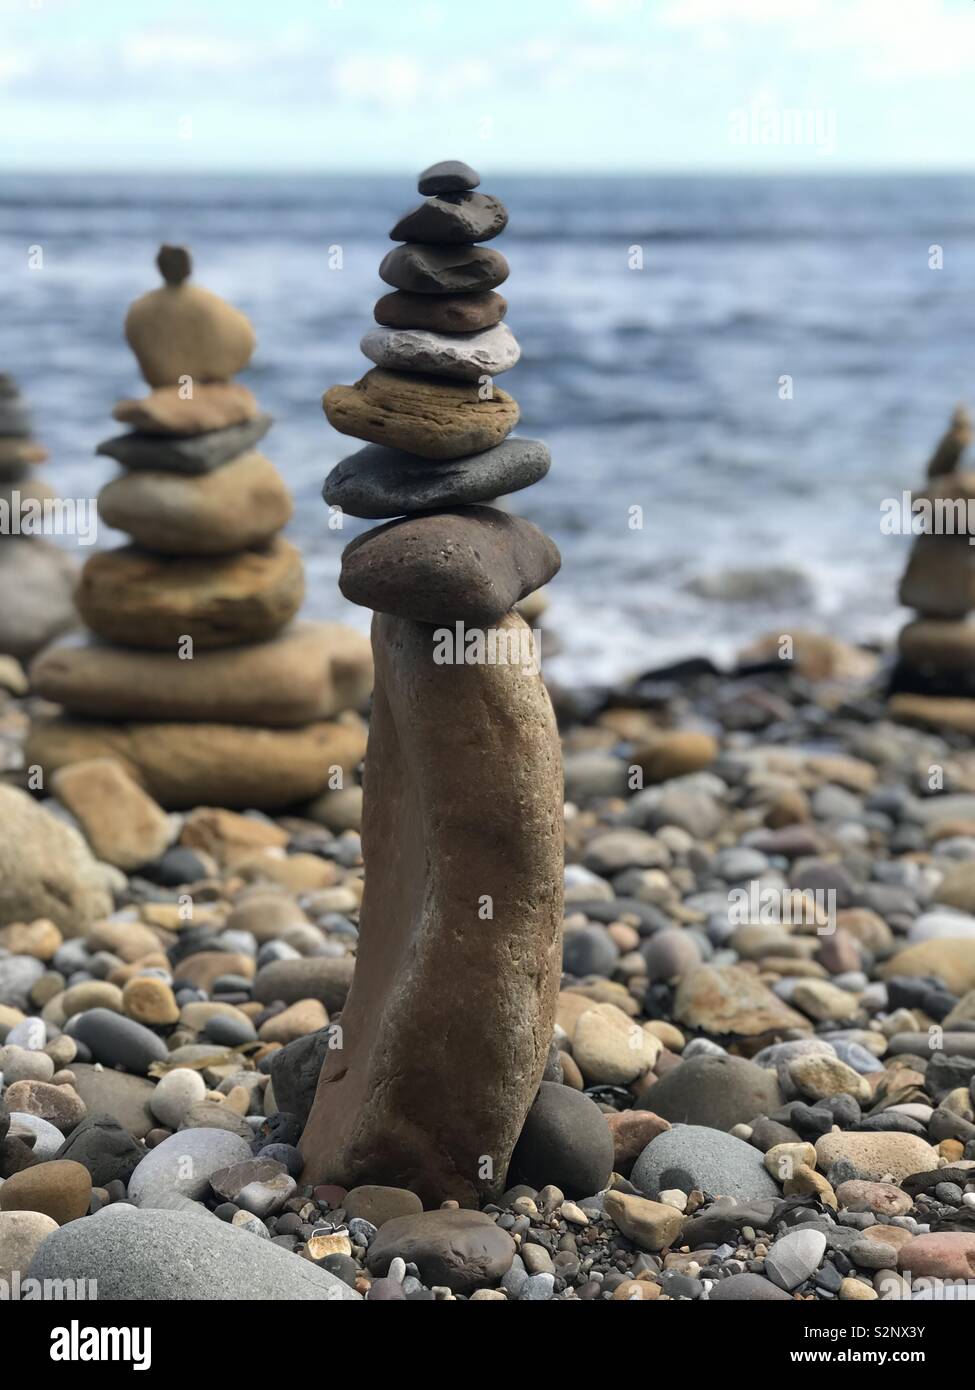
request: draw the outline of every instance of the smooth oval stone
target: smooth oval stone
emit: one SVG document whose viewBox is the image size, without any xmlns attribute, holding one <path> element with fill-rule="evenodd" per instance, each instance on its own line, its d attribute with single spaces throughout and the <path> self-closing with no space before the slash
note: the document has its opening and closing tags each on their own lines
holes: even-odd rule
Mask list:
<svg viewBox="0 0 975 1390">
<path fill-rule="evenodd" d="M 444 246 L 430 246 L 418 243 L 405 243 L 391 251 L 385 256 L 379 268 L 379 276 L 394 288 L 416 293 L 447 294 L 477 290 L 490 290 L 504 282 L 510 272 L 505 256 L 493 249 L 472 245 Z"/>
<path fill-rule="evenodd" d="M 494 448 L 464 458 L 434 463 L 416 455 L 371 444 L 338 463 L 328 476 L 323 489 L 324 500 L 352 515 L 367 518 L 395 517 L 415 512 L 487 501 L 535 484 L 548 473 L 551 460 L 548 448 L 540 441 L 510 437 Z"/>
<path fill-rule="evenodd" d="M 224 428 L 187 436 L 164 436 L 142 433 L 135 431 L 110 438 L 98 444 L 96 454 L 111 457 L 127 468 L 139 470 L 150 469 L 192 475 L 206 474 L 247 452 L 269 431 L 272 420 L 270 414 L 260 413 L 250 420 Z"/>
<path fill-rule="evenodd" d="M 226 556 L 185 558 L 155 555 L 130 546 L 100 553 L 86 562 L 75 597 L 78 608 L 90 628 L 106 641 L 143 648 L 169 648 L 177 652 L 184 637 L 189 635 L 199 649 L 226 647 L 273 636 L 295 615 L 304 597 L 303 565 L 298 550 L 279 536 L 264 547 Z"/>
<path fill-rule="evenodd" d="M 130 535 L 137 544 L 166 554 L 223 555 L 265 543 L 288 523 L 293 511 L 292 497 L 274 465 L 258 452 L 246 452 L 210 472 L 193 476 L 160 468 L 126 472 L 103 487 L 98 498 L 99 517 L 107 524 Z"/>
<path fill-rule="evenodd" d="M 370 330 L 361 339 L 360 348 L 364 355 L 381 367 L 401 371 L 425 373 L 476 381 L 482 377 L 499 375 L 513 367 L 520 357 L 520 347 L 510 329 L 503 323 L 478 333 L 445 335 L 422 330 L 381 327 Z"/>
<path fill-rule="evenodd" d="M 496 386 L 488 399 L 481 399 L 476 386 L 446 381 L 433 376 L 413 375 L 374 368 L 352 386 L 337 385 L 324 392 L 323 407 L 330 423 L 340 432 L 378 444 L 437 459 L 450 459 L 480 452 L 499 444 L 517 424 L 520 412 L 513 398 Z"/>
<path fill-rule="evenodd" d="M 400 219 L 389 234 L 393 241 L 445 244 L 472 244 L 491 239 L 504 230 L 508 220 L 507 211 L 499 200 L 492 196 L 467 191 L 431 197 Z"/>
<path fill-rule="evenodd" d="M 463 161 L 448 160 L 436 163 L 428 167 L 418 176 L 418 191 L 424 195 L 463 191 L 475 188 L 480 184 L 480 176 L 474 169 Z"/>
<path fill-rule="evenodd" d="M 494 326 L 503 319 L 507 311 L 507 302 L 504 297 L 492 291 L 433 296 L 402 291 L 396 291 L 380 297 L 374 308 L 374 317 L 378 323 L 389 327 L 425 329 L 436 332 L 457 333 L 474 332 Z"/>
<path fill-rule="evenodd" d="M 96 1008 L 70 1018 L 65 1030 L 69 1035 L 89 1048 L 95 1060 L 106 1066 L 118 1067 L 144 1076 L 153 1062 L 166 1060 L 169 1052 L 163 1039 L 146 1027 L 106 1008 Z"/>
<path fill-rule="evenodd" d="M 480 625 L 496 621 L 521 599 L 550 580 L 559 569 L 561 560 L 555 543 L 529 521 L 489 508 L 473 507 L 415 517 L 378 527 L 353 540 L 343 553 L 339 587 L 348 600 L 375 610 L 427 623 L 458 622 Z"/>
</svg>

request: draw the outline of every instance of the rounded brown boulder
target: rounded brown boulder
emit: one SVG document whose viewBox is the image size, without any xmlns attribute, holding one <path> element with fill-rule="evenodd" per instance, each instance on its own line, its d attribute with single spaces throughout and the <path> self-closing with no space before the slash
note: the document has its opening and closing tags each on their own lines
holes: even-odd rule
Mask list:
<svg viewBox="0 0 975 1390">
<path fill-rule="evenodd" d="M 275 466 L 259 452 L 251 451 L 208 473 L 193 475 L 149 469 L 125 473 L 107 484 L 98 495 L 99 517 L 108 525 L 130 534 L 136 543 L 158 552 L 187 555 L 223 555 L 264 543 L 285 526 L 293 512 L 292 498 Z"/>
<path fill-rule="evenodd" d="M 370 531 L 352 541 L 343 552 L 339 586 L 347 599 L 373 610 L 426 623 L 492 623 L 511 610 L 518 601 L 550 580 L 559 570 L 561 559 L 554 542 L 530 522 L 492 508 L 472 506 L 398 520 Z M 516 657 L 506 664 L 525 664 L 518 641 L 528 629 L 518 620 L 507 634 L 516 644 L 506 649 Z"/>
<path fill-rule="evenodd" d="M 373 1275 L 385 1276 L 393 1259 L 399 1257 L 418 1266 L 423 1283 L 447 1287 L 454 1293 L 467 1294 L 479 1288 L 495 1286 L 511 1266 L 516 1250 L 515 1241 L 485 1212 L 446 1209 L 399 1217 L 386 1222 L 372 1242 L 367 1259 L 368 1268 Z"/>
<path fill-rule="evenodd" d="M 91 1200 L 92 1180 L 87 1168 L 72 1160 L 54 1160 L 35 1164 L 8 1178 L 0 1188 L 0 1211 L 30 1211 L 42 1213 L 61 1225 L 85 1216 Z"/>
<path fill-rule="evenodd" d="M 451 459 L 479 453 L 500 444 L 513 429 L 521 416 L 516 401 L 504 391 L 494 386 L 489 398 L 481 399 L 479 384 L 446 381 L 441 378 L 374 368 L 352 386 L 334 385 L 323 395 L 323 407 L 330 424 L 342 433 L 432 459 Z"/>
<path fill-rule="evenodd" d="M 228 647 L 272 637 L 295 615 L 304 597 L 303 565 L 298 550 L 280 536 L 265 546 L 230 556 L 188 559 L 153 555 L 131 546 L 93 556 L 85 565 L 76 594 L 76 603 L 88 627 L 108 641 L 136 647 L 177 649 L 187 636 L 201 649 Z"/>
</svg>

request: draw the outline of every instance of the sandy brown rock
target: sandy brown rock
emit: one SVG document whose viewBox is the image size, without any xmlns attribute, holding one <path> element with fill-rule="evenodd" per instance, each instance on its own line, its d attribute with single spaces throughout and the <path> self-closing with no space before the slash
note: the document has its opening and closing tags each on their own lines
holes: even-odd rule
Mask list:
<svg viewBox="0 0 975 1390">
<path fill-rule="evenodd" d="M 192 558 L 157 556 L 130 546 L 94 555 L 84 566 L 76 594 L 76 604 L 86 624 L 106 641 L 142 648 L 162 648 L 177 652 L 183 639 L 190 636 L 196 649 L 205 650 L 264 640 L 274 635 L 294 617 L 304 597 L 304 576 L 300 552 L 279 536 L 265 546 L 226 556 Z"/>
<path fill-rule="evenodd" d="M 41 918 L 50 920 L 67 935 L 75 935 L 90 923 L 110 914 L 114 902 L 105 882 L 105 873 L 92 856 L 82 836 L 40 806 L 24 791 L 0 784 L 0 924 L 29 923 Z"/>
<path fill-rule="evenodd" d="M 153 386 L 175 383 L 184 375 L 201 382 L 226 380 L 247 366 L 256 345 L 254 330 L 246 316 L 218 296 L 199 286 L 181 282 L 165 285 L 138 298 L 130 307 L 125 322 L 125 334 L 146 381 Z"/>
<path fill-rule="evenodd" d="M 0 1188 L 0 1209 L 6 1212 L 15 1211 L 39 1212 L 61 1225 L 86 1216 L 91 1198 L 92 1182 L 88 1170 L 80 1163 L 70 1160 L 54 1160 L 37 1164 L 13 1175 Z"/>
<path fill-rule="evenodd" d="M 972 423 L 965 406 L 959 405 L 953 413 L 949 428 L 940 440 L 928 465 L 928 476 L 934 478 L 953 473 L 957 468 L 963 453 L 972 441 Z"/>
<path fill-rule="evenodd" d="M 507 303 L 503 296 L 492 291 L 437 296 L 396 291 L 380 298 L 374 308 L 374 317 L 380 325 L 397 328 L 417 328 L 440 332 L 469 333 L 492 327 L 503 319 L 507 310 Z"/>
<path fill-rule="evenodd" d="M 510 1156 L 542 1074 L 551 1037 L 559 978 L 562 907 L 562 783 L 558 734 L 542 679 L 506 666 L 434 666 L 426 627 L 379 615 L 372 627 L 377 677 L 366 770 L 363 851 L 368 866 L 355 977 L 342 1016 L 344 1047 L 329 1054 L 302 1142 L 306 1182 L 380 1183 L 411 1188 L 429 1205 L 454 1197 L 465 1206 L 501 1189 Z M 484 1154 L 492 1155 L 493 1172 L 485 1175 Z"/>
<path fill-rule="evenodd" d="M 491 624 L 519 600 L 550 580 L 559 570 L 561 559 L 554 542 L 529 521 L 493 508 L 472 506 L 412 517 L 377 527 L 352 541 L 343 552 L 339 585 L 345 597 L 361 606 L 426 623 Z"/>
<path fill-rule="evenodd" d="M 318 722 L 298 729 L 274 729 L 211 723 L 141 723 L 121 724 L 53 718 L 35 721 L 28 740 L 28 762 L 40 764 L 48 775 L 73 762 L 103 756 L 117 757 L 158 802 L 168 810 L 210 805 L 238 808 L 280 809 L 312 798 L 324 789 L 334 768 L 350 773 L 362 758 L 366 739 L 361 723 Z"/>
<path fill-rule="evenodd" d="M 55 796 L 77 819 L 97 858 L 127 870 L 134 870 L 159 857 L 170 843 L 171 833 L 168 819 L 162 810 L 116 759 L 105 758 L 91 760 L 60 769 L 52 779 L 51 786 Z"/>
<path fill-rule="evenodd" d="M 720 1036 L 731 1034 L 750 1037 L 795 1028 L 809 1030 L 809 1021 L 783 1002 L 751 973 L 737 966 L 700 965 L 686 972 L 679 985 L 674 999 L 674 1017 L 679 1022 L 712 1035 Z"/>
<path fill-rule="evenodd" d="M 143 433 L 167 435 L 199 434 L 237 424 L 254 418 L 260 413 L 257 401 L 248 389 L 236 383 L 194 385 L 191 396 L 186 397 L 183 387 L 169 386 L 158 387 L 143 398 L 122 400 L 113 409 L 113 418 Z"/>
<path fill-rule="evenodd" d="M 197 555 L 222 555 L 264 543 L 285 526 L 294 511 L 291 496 L 275 466 L 260 453 L 251 451 L 210 472 L 194 476 L 159 470 L 128 472 L 108 483 L 98 495 L 99 516 L 108 525 L 130 534 L 138 545 L 168 554 Z"/>
<path fill-rule="evenodd" d="M 51 645 L 30 666 L 34 691 L 78 714 L 104 719 L 205 720 L 280 727 L 304 724 L 365 706 L 372 688 L 372 657 L 368 638 L 345 625 L 297 622 L 269 641 L 238 647 L 200 652 L 187 662 L 174 653 L 117 648 L 98 642 L 68 642 Z"/>
<path fill-rule="evenodd" d="M 494 387 L 490 399 L 479 399 L 479 387 L 473 383 L 455 383 L 435 377 L 373 369 L 352 386 L 334 385 L 323 395 L 323 407 L 330 424 L 342 433 L 433 459 L 451 459 L 479 453 L 500 443 L 516 426 L 520 413 L 516 401 L 500 388 Z"/>
<path fill-rule="evenodd" d="M 901 582 L 899 596 L 902 604 L 932 618 L 951 619 L 961 618 L 975 607 L 975 550 L 969 544 L 966 536 L 946 536 L 935 534 L 923 534 L 915 539 L 907 569 Z"/>
<path fill-rule="evenodd" d="M 650 741 L 642 743 L 632 754 L 631 762 L 640 767 L 647 783 L 654 784 L 698 771 L 710 765 L 718 755 L 718 744 L 713 735 L 697 730 L 662 731 Z"/>
<path fill-rule="evenodd" d="M 975 987 L 975 938 L 952 937 L 926 940 L 909 946 L 899 951 L 880 966 L 878 972 L 881 978 L 888 979 L 898 975 L 913 977 L 934 976 L 940 978 L 951 992 L 960 995 Z"/>
<path fill-rule="evenodd" d="M 901 693 L 891 697 L 887 706 L 892 719 L 936 730 L 951 730 L 975 737 L 975 699 L 926 696 L 917 694 Z"/>
<path fill-rule="evenodd" d="M 916 669 L 929 669 L 933 672 L 960 674 L 971 674 L 975 669 L 975 624 L 965 621 L 940 621 L 933 619 L 924 619 L 905 625 L 899 635 L 898 646 L 903 662 Z"/>
</svg>

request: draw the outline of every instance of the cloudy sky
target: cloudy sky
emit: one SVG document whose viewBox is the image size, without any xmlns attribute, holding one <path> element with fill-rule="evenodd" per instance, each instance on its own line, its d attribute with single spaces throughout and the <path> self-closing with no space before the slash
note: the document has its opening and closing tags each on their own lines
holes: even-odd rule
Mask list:
<svg viewBox="0 0 975 1390">
<path fill-rule="evenodd" d="M 975 0 L 486 0 L 4 0 L 0 0 L 0 168 L 30 170 L 267 170 L 392 171 L 455 153 L 510 171 L 783 170 L 972 167 L 975 76 Z"/>
</svg>

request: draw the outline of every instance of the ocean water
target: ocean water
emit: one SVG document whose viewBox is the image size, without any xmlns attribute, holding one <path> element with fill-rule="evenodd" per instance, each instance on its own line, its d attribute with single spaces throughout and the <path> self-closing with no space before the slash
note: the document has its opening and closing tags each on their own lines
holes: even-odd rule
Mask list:
<svg viewBox="0 0 975 1390">
<path fill-rule="evenodd" d="M 694 652 L 725 658 L 756 634 L 808 625 L 858 639 L 887 639 L 903 619 L 895 593 L 910 541 L 880 532 L 880 503 L 915 485 L 956 401 L 972 397 L 975 180 L 962 176 L 786 178 L 666 177 L 539 179 L 484 176 L 483 187 L 509 206 L 510 226 L 498 244 L 511 263 L 508 322 L 522 345 L 521 363 L 500 381 L 521 403 L 520 433 L 547 439 L 555 459 L 548 479 L 512 499 L 514 508 L 553 534 L 564 555 L 547 619 L 563 647 L 548 669 L 564 680 L 601 683 Z M 93 496 L 115 470 L 93 447 L 117 429 L 109 414 L 116 399 L 145 389 L 121 333 L 126 305 L 158 282 L 153 257 L 162 240 L 191 246 L 198 280 L 243 308 L 255 323 L 260 346 L 244 379 L 277 421 L 262 447 L 285 475 L 297 501 L 289 533 L 304 550 L 308 573 L 307 613 L 366 624 L 369 615 L 344 602 L 336 587 L 341 545 L 369 524 L 348 519 L 344 531 L 329 530 L 319 488 L 330 467 L 359 445 L 332 431 L 320 410 L 320 394 L 330 384 L 354 381 L 370 365 L 357 349 L 383 285 L 377 274 L 391 224 L 416 198 L 411 178 L 5 177 L 0 185 L 0 369 L 14 372 L 33 403 L 38 435 L 53 451 L 47 475 L 63 495 Z M 943 269 L 928 264 L 931 246 L 943 246 Z M 29 269 L 31 247 L 43 250 L 43 269 Z M 119 535 L 102 527 L 98 544 L 118 544 Z"/>
</svg>

